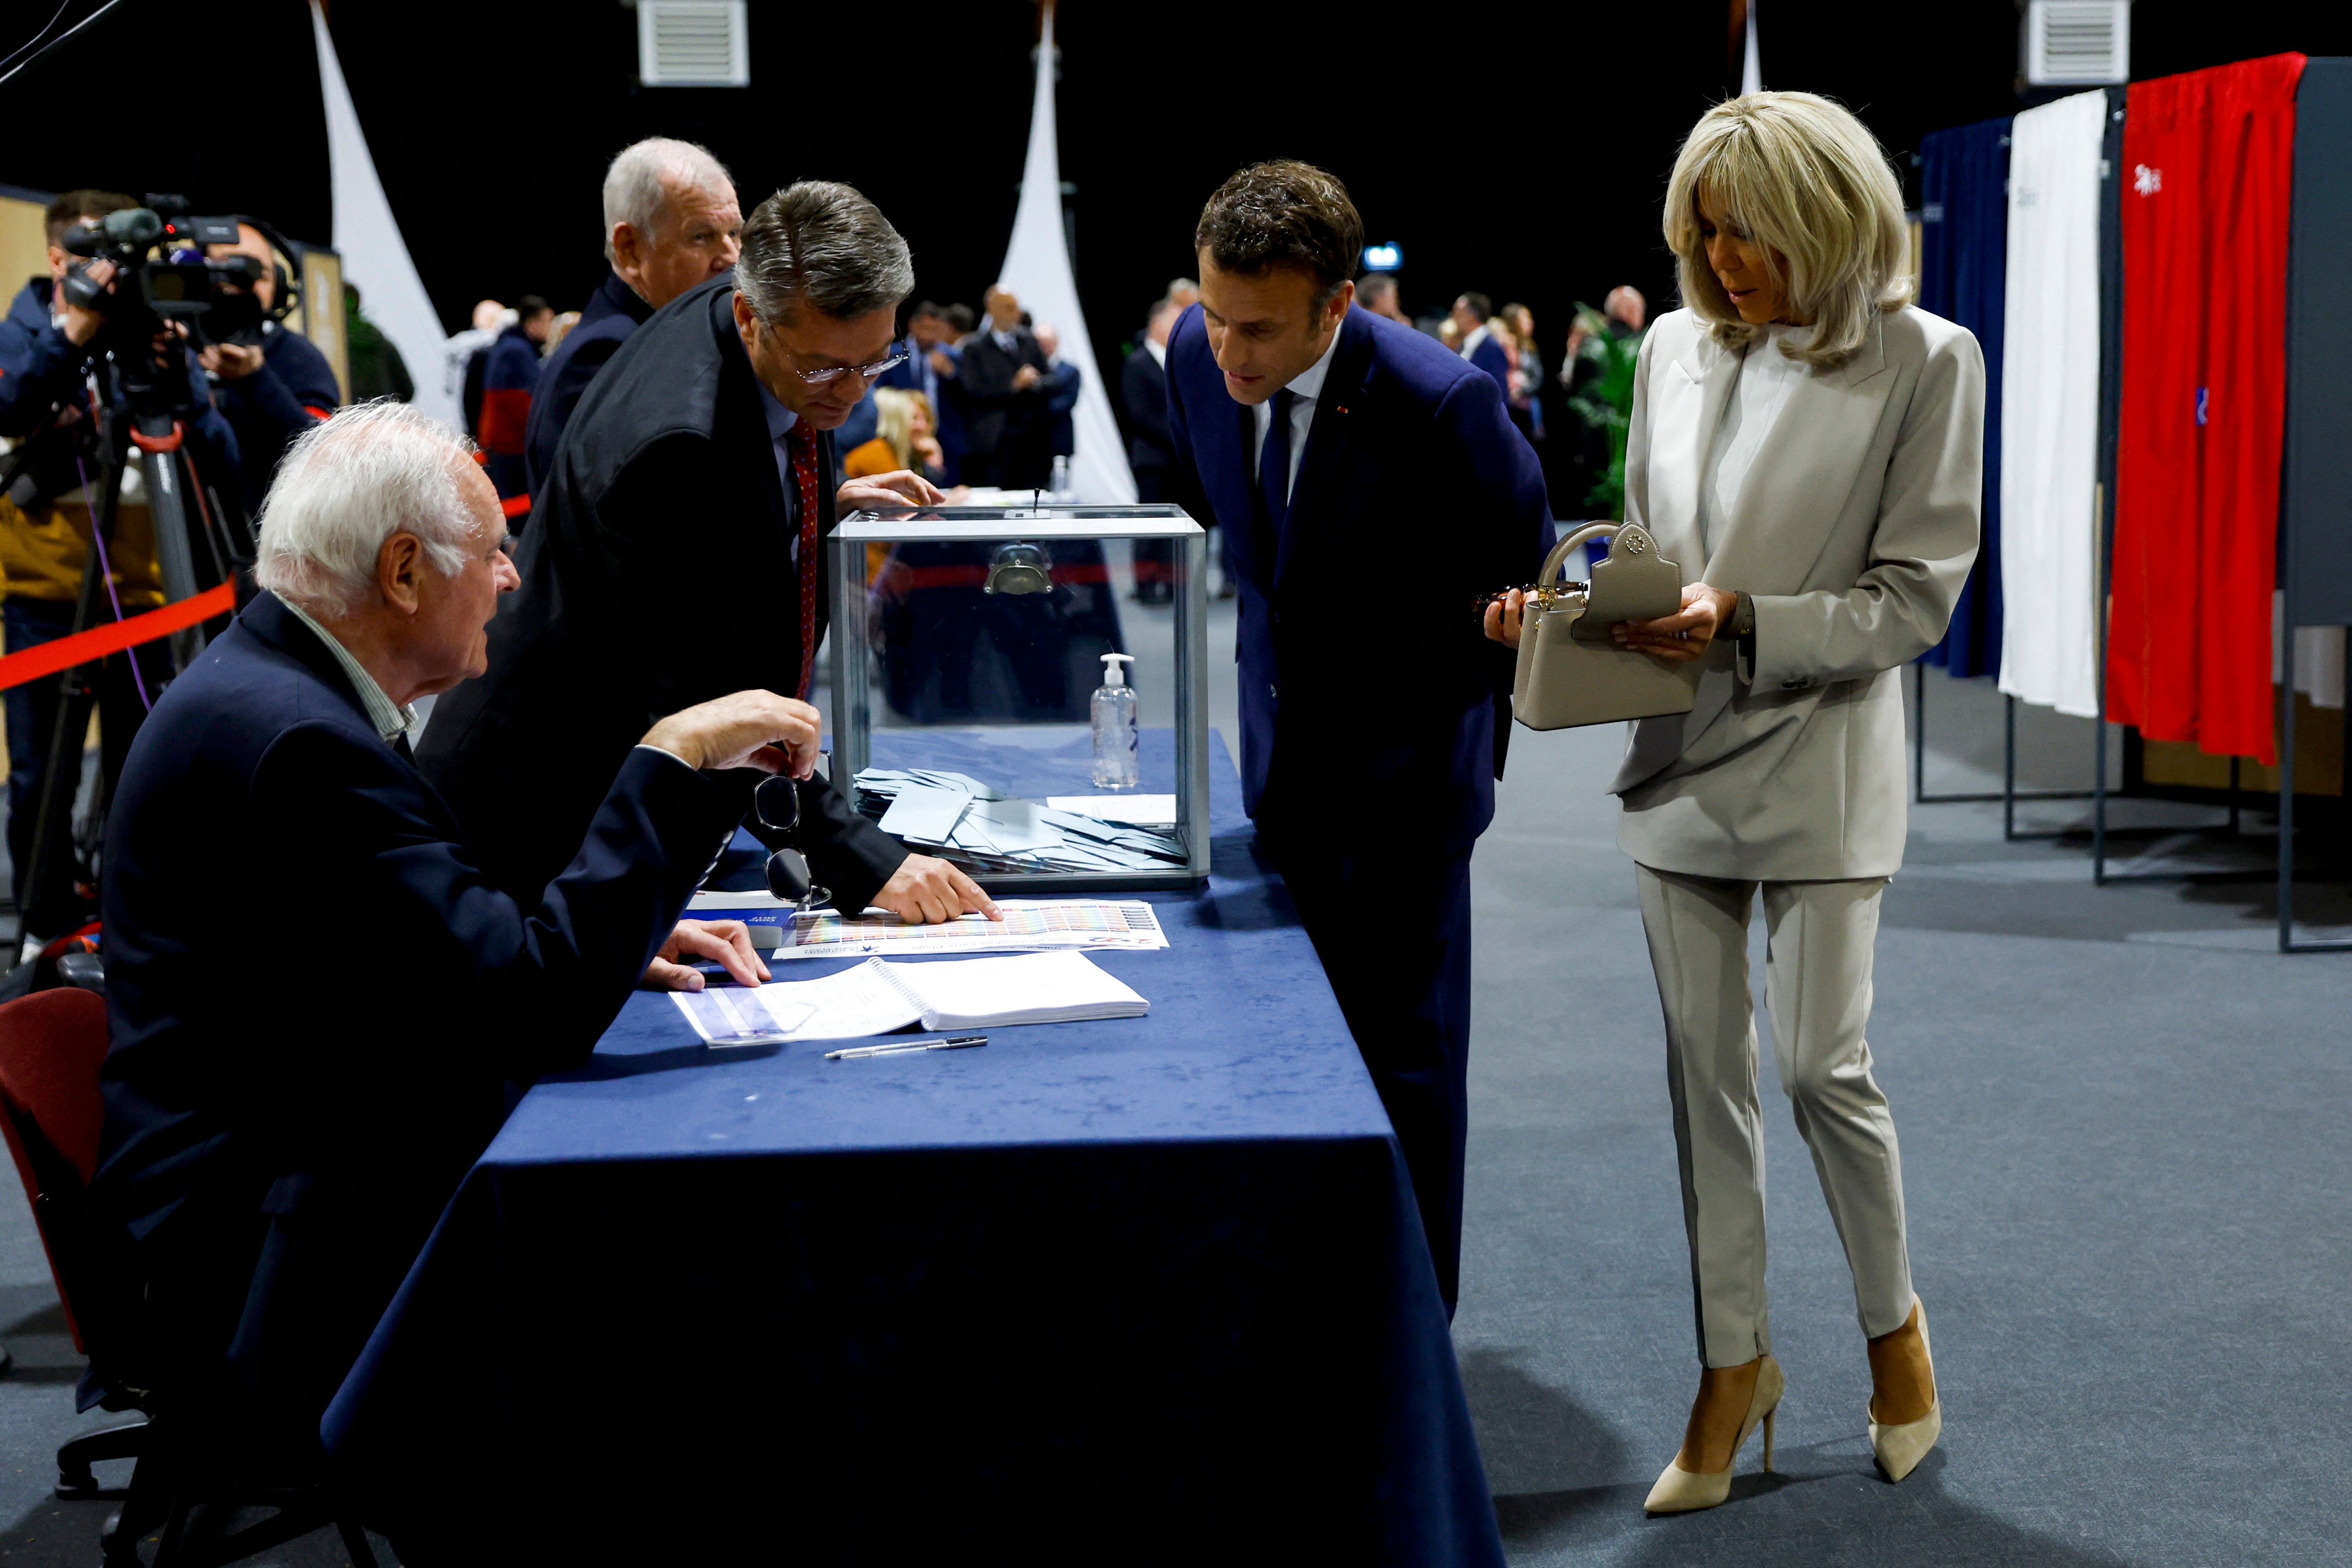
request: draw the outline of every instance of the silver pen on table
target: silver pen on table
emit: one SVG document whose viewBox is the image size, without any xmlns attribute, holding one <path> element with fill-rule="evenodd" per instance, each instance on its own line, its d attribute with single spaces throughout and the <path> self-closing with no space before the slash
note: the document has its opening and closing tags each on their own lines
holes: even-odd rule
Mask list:
<svg viewBox="0 0 2352 1568">
<path fill-rule="evenodd" d="M 919 1041 L 844 1048 L 826 1053 L 826 1060 L 859 1059 L 886 1055 L 922 1051 L 957 1049 L 985 1046 L 989 1042 L 986 1035 L 972 1035 L 927 1041 Z"/>
</svg>

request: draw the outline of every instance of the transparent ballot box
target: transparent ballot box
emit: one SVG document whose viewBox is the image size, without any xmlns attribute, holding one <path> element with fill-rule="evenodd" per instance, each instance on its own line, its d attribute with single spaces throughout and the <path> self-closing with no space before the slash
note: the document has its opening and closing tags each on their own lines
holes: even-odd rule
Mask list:
<svg viewBox="0 0 2352 1568">
<path fill-rule="evenodd" d="M 860 811 L 919 849 L 949 859 L 992 890 L 1035 893 L 1197 887 L 1208 867 L 1205 532 L 1179 506 L 1095 506 L 1041 500 L 1031 504 L 879 509 L 851 513 L 830 537 L 834 585 L 830 664 L 834 778 Z"/>
</svg>

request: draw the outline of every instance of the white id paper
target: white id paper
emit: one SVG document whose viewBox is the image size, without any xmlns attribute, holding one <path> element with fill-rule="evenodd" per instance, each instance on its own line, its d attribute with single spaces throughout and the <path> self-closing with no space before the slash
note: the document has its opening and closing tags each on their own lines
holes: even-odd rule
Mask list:
<svg viewBox="0 0 2352 1568">
<path fill-rule="evenodd" d="M 862 965 L 837 974 L 806 982 L 772 982 L 756 988 L 709 985 L 701 992 L 671 992 L 671 996 L 703 1039 L 717 1042 L 737 1033 L 766 1032 L 785 1041 L 858 1037 L 887 1033 L 917 1021 L 921 1008 L 877 967 Z"/>
<path fill-rule="evenodd" d="M 936 845 L 947 844 L 959 821 L 972 804 L 972 795 L 958 790 L 924 784 L 908 784 L 900 788 L 879 824 L 883 831 L 904 839 Z"/>
<path fill-rule="evenodd" d="M 964 847 L 1006 854 L 1055 847 L 1061 841 L 1059 834 L 1038 819 L 1034 805 L 1027 800 L 1010 799 L 972 803 L 958 827 L 957 841 Z M 984 842 L 971 842 L 975 837 Z"/>
</svg>

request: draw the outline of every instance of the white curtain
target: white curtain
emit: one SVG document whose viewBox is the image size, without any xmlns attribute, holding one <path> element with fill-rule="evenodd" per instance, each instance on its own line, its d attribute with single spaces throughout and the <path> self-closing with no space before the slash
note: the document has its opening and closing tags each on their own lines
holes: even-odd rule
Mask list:
<svg viewBox="0 0 2352 1568">
<path fill-rule="evenodd" d="M 2011 132 L 2002 391 L 2000 500 L 2004 647 L 1998 686 L 2004 693 L 2072 715 L 2093 718 L 2098 711 L 2095 647 L 2096 531 L 2095 491 L 2101 366 L 2099 216 L 2105 94 L 2092 90 L 2016 114 Z"/>
<path fill-rule="evenodd" d="M 333 247 L 341 255 L 344 278 L 359 289 L 363 311 L 399 352 L 415 385 L 413 402 L 458 431 L 464 427 L 458 403 L 446 388 L 442 368 L 445 331 L 418 276 L 384 195 L 343 77 L 323 13 L 314 2 L 311 14 L 331 155 Z M 310 302 L 310 308 L 333 312 L 340 322 L 341 300 Z"/>
<path fill-rule="evenodd" d="M 2339 626 L 2299 626 L 2294 631 L 2294 689 L 2310 699 L 2314 708 L 2341 710 L 2347 706 L 2347 628 Z M 2283 591 L 2274 593 L 2273 638 L 2273 684 L 2284 684 L 2284 668 L 2285 595 Z"/>
<path fill-rule="evenodd" d="M 1138 494 L 1079 304 L 1063 223 L 1055 117 L 1053 7 L 1045 8 L 1025 170 L 1010 246 L 1000 276 L 1038 323 L 1053 324 L 1059 333 L 1061 357 L 1078 369 L 1083 382 L 1074 414 L 1073 485 L 1083 500 L 1097 504 L 1132 504 Z"/>
</svg>

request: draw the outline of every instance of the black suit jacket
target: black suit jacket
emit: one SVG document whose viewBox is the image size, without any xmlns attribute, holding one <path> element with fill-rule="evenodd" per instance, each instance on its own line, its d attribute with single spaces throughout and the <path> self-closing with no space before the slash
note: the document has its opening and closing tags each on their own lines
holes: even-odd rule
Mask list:
<svg viewBox="0 0 2352 1568">
<path fill-rule="evenodd" d="M 552 467 L 555 448 L 586 387 L 637 328 L 654 313 L 653 308 L 614 272 L 610 272 L 582 311 L 580 320 L 544 363 L 534 395 L 526 434 L 525 451 L 529 493 L 537 498 Z"/>
<path fill-rule="evenodd" d="M 490 627 L 488 674 L 441 699 L 427 728 L 419 764 L 450 802 L 491 879 L 518 898 L 531 899 L 574 853 L 612 774 L 655 721 L 690 705 L 749 688 L 794 695 L 801 669 L 798 583 L 790 552 L 798 515 L 780 479 L 760 390 L 733 321 L 731 274 L 690 289 L 640 327 L 590 384 L 573 415 L 516 557 L 522 581 Z M 818 780 L 803 786 L 801 845 L 842 908 L 861 909 L 904 860 L 906 848 L 856 814 L 840 793 Z M 820 535 L 833 532 L 838 462 L 830 436 L 819 443 L 827 471 L 817 485 Z M 821 585 L 816 606 L 821 640 L 831 591 Z"/>
<path fill-rule="evenodd" d="M 1129 456 L 1131 469 L 1140 480 L 1145 474 L 1162 475 L 1176 467 L 1178 460 L 1168 426 L 1168 380 L 1165 370 L 1146 347 L 1139 344 L 1127 356 L 1121 373 L 1121 392 L 1129 431 Z"/>
<path fill-rule="evenodd" d="M 705 776 L 649 750 L 604 770 L 594 822 L 542 900 L 504 897 L 479 872 L 453 815 L 403 753 L 378 735 L 329 647 L 270 594 L 259 594 L 158 702 L 132 746 L 109 819 L 103 891 L 110 1037 L 97 1194 L 137 1238 L 161 1364 L 189 1376 L 236 1350 L 248 1384 L 274 1399 L 294 1443 L 314 1442 L 317 1417 L 446 1202 L 503 1119 L 505 1083 L 581 1064 L 623 1004 L 745 806 L 747 775 Z"/>
<path fill-rule="evenodd" d="M 966 426 L 965 479 L 971 483 L 1017 489 L 1042 487 L 1050 479 L 1052 418 L 1047 406 L 1053 367 L 1029 331 L 1016 328 L 1011 351 L 1001 346 L 985 326 L 962 345 L 958 381 Z M 1013 380 L 1023 364 L 1034 366 L 1042 379 L 1027 391 L 1014 391 Z"/>
</svg>

